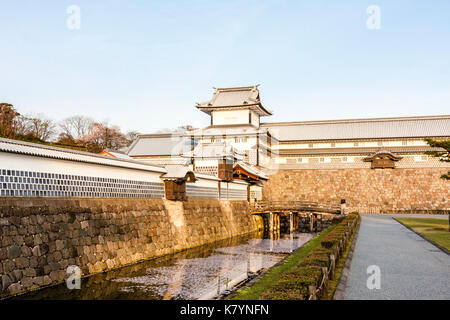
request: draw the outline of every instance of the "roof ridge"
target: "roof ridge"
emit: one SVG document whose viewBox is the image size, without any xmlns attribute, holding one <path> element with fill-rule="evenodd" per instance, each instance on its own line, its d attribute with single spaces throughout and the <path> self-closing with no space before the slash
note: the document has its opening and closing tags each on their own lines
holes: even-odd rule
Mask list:
<svg viewBox="0 0 450 320">
<path fill-rule="evenodd" d="M 184 132 L 164 133 L 157 133 L 141 134 L 137 137 L 142 138 L 158 138 L 178 136 L 183 136 L 186 131 Z M 191 130 L 186 130 L 189 131 Z"/>
<path fill-rule="evenodd" d="M 233 87 L 226 87 L 218 88 L 212 87 L 216 90 L 220 90 L 233 91 L 238 91 L 244 89 L 253 89 L 258 88 L 259 84 L 257 85 L 249 86 Z"/>
<path fill-rule="evenodd" d="M 365 122 L 378 122 L 401 121 L 424 120 L 449 119 L 450 119 L 450 115 L 432 115 L 428 116 L 417 116 L 395 117 L 366 118 L 341 119 L 329 120 L 315 120 L 297 121 L 275 122 L 265 122 L 260 124 L 260 126 L 292 125 L 301 124 L 309 125 L 320 124 L 348 123 Z"/>
<path fill-rule="evenodd" d="M 165 169 L 161 166 L 155 165 L 151 165 L 141 161 L 124 159 L 107 156 L 101 155 L 99 154 L 82 151 L 65 148 L 63 148 L 41 144 L 18 140 L 3 138 L 0 137 L 0 143 L 2 142 L 7 144 L 18 145 L 39 149 L 51 150 L 64 153 L 73 154 L 89 157 L 97 158 L 107 160 L 123 162 L 131 163 L 159 169 Z"/>
</svg>

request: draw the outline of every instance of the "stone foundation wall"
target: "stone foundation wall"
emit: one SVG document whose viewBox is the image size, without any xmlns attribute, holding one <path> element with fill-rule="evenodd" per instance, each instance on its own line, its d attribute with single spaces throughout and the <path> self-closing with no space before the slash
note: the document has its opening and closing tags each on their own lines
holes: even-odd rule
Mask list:
<svg viewBox="0 0 450 320">
<path fill-rule="evenodd" d="M 346 212 L 356 211 L 363 213 L 448 213 L 450 209 L 450 181 L 441 179 L 440 176 L 448 171 L 448 168 L 417 168 L 413 169 L 397 168 L 395 169 L 347 169 L 325 170 L 280 170 L 273 174 L 263 188 L 263 199 L 270 200 L 298 200 L 317 201 L 322 203 L 339 204 L 341 199 L 346 199 Z"/>
<path fill-rule="evenodd" d="M 250 216 L 247 201 L 223 201 L 211 199 L 196 199 L 185 202 L 173 202 L 161 199 L 90 199 L 2 198 L 0 203 L 0 297 L 5 296 L 64 281 L 68 276 L 65 269 L 70 265 L 76 265 L 81 268 L 83 276 L 115 268 L 143 260 L 243 234 L 263 228 L 262 218 L 258 216 Z"/>
</svg>

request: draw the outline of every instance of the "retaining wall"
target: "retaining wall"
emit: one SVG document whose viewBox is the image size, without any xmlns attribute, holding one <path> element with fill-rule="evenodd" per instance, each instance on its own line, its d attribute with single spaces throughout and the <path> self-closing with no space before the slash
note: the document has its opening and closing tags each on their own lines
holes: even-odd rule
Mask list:
<svg viewBox="0 0 450 320">
<path fill-rule="evenodd" d="M 5 296 L 64 281 L 67 277 L 66 268 L 70 265 L 76 265 L 81 268 L 83 276 L 115 268 L 143 260 L 167 254 L 264 228 L 262 217 L 250 215 L 247 201 L 228 201 L 212 199 L 192 199 L 186 202 L 176 202 L 160 199 L 108 199 L 40 198 L 2 198 L 0 202 L 0 296 Z"/>
<path fill-rule="evenodd" d="M 325 204 L 339 204 L 341 199 L 346 199 L 346 212 L 356 211 L 363 213 L 440 213 L 444 214 L 450 212 L 450 181 L 441 179 L 441 175 L 447 172 L 450 168 L 418 168 L 372 169 L 364 168 L 361 169 L 309 170 L 279 170 L 270 176 L 269 181 L 263 186 L 263 198 L 267 200 L 298 200 L 315 201 Z"/>
</svg>

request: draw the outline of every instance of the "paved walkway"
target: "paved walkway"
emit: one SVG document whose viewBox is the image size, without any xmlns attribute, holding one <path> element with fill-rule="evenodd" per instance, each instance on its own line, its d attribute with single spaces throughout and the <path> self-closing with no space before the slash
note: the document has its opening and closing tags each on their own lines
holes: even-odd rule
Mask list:
<svg viewBox="0 0 450 320">
<path fill-rule="evenodd" d="M 345 299 L 404 299 L 408 300 L 417 299 L 450 299 L 450 256 L 446 254 L 393 219 L 391 215 L 363 215 L 345 292 Z M 381 276 L 381 288 L 370 290 L 367 286 L 367 279 L 371 276 L 367 272 L 367 268 L 372 265 L 379 265 Z M 448 216 L 439 216 L 444 219 Z"/>
</svg>

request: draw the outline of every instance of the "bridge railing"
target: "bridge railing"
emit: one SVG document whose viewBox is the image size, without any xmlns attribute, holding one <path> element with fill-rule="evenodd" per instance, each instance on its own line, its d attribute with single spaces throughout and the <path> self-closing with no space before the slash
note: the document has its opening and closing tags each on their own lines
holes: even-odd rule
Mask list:
<svg viewBox="0 0 450 320">
<path fill-rule="evenodd" d="M 329 211 L 340 211 L 340 205 L 327 204 L 310 201 L 304 201 L 300 200 L 292 201 L 286 201 L 274 200 L 276 201 L 268 200 L 261 200 L 251 204 L 251 211 L 273 211 L 280 210 L 284 211 L 291 210 L 306 210 Z"/>
</svg>

